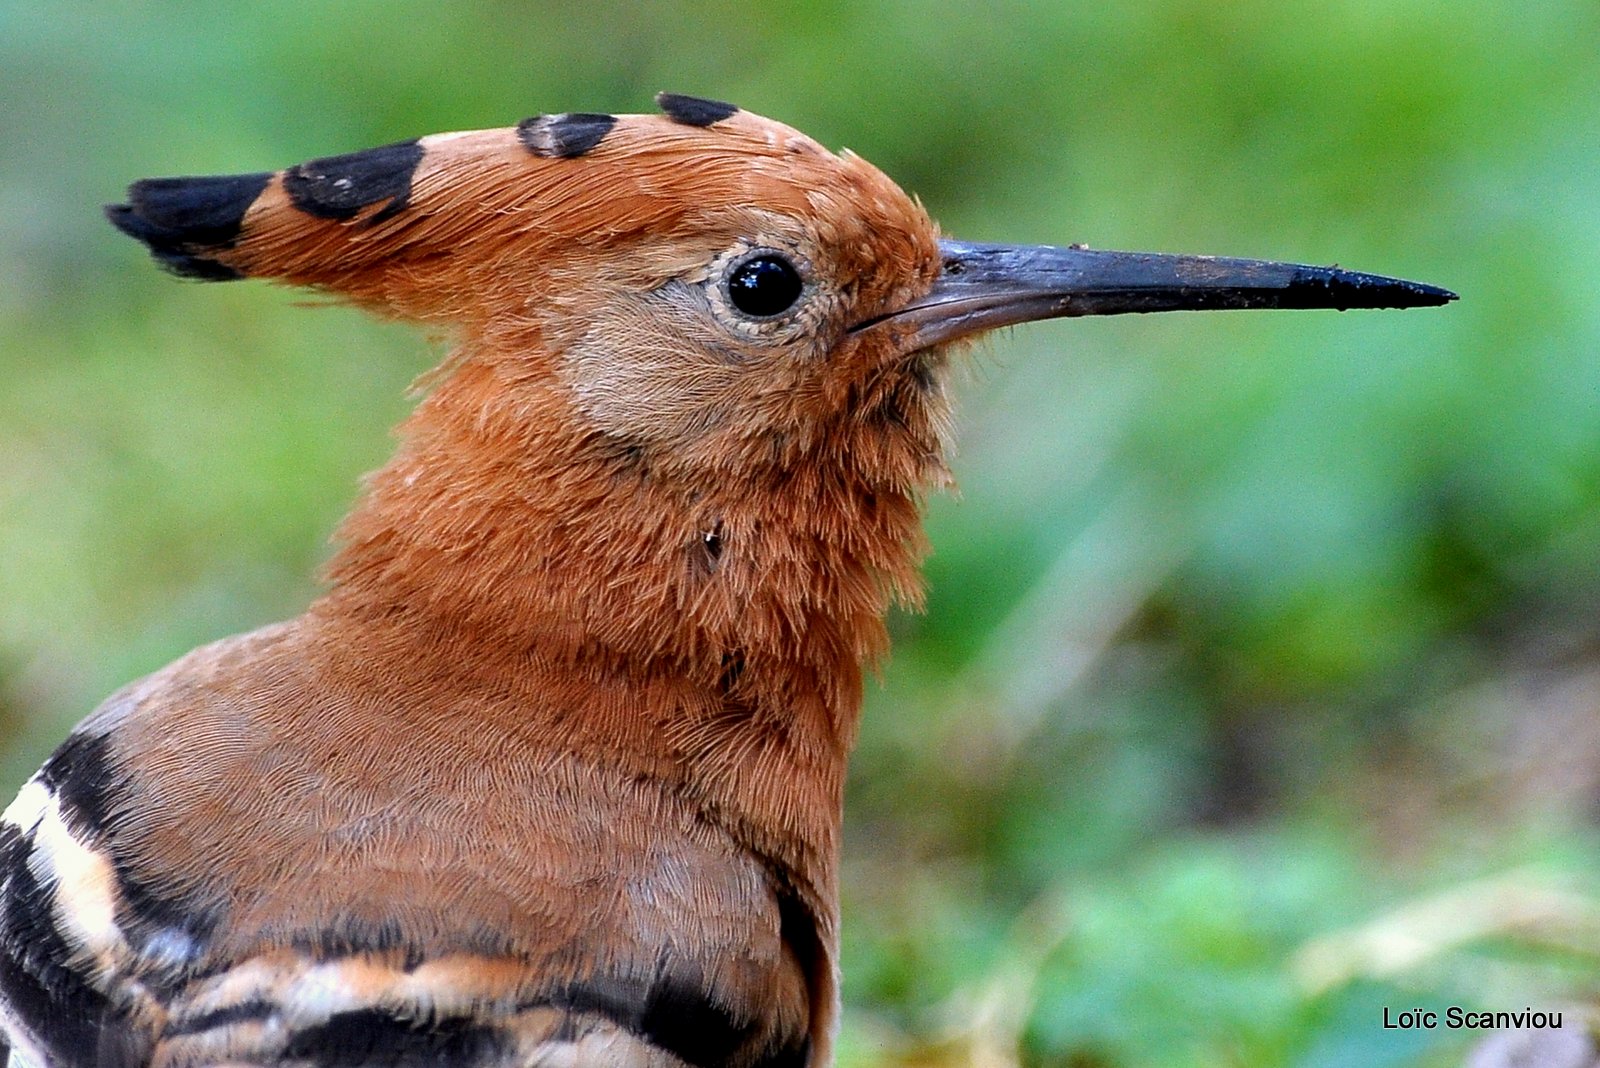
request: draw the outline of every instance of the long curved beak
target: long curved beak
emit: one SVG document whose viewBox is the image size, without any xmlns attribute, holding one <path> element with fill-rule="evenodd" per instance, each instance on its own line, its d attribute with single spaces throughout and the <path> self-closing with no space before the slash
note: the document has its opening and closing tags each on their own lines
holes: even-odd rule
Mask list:
<svg viewBox="0 0 1600 1068">
<path fill-rule="evenodd" d="M 1434 286 L 1337 268 L 1231 258 L 1103 251 L 1080 247 L 1014 246 L 942 240 L 943 270 L 930 292 L 910 305 L 852 327 L 855 332 L 883 325 L 897 328 L 899 347 L 911 352 L 984 331 L 1025 322 L 1062 317 L 1183 310 L 1353 308 L 1396 308 L 1443 305 L 1458 298 L 1454 293 Z"/>
</svg>

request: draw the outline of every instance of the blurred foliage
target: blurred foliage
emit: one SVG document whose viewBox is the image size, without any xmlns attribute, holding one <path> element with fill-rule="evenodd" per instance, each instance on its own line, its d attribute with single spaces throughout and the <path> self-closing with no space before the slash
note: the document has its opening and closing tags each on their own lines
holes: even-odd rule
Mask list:
<svg viewBox="0 0 1600 1068">
<path fill-rule="evenodd" d="M 868 707 L 848 805 L 844 1058 L 847 1064 L 1114 1066 L 1422 1066 L 1458 1063 L 1471 1035 L 1382 1030 L 1383 1006 L 1560 1007 L 1600 995 L 1600 304 L 1593 295 L 1600 213 L 1600 8 L 1592 2 L 1135 0 L 1126 4 L 837 2 L 516 4 L 507 0 L 53 5 L 0 0 L 0 362 L 0 771 L 15 785 L 105 692 L 200 642 L 297 612 L 358 474 L 381 463 L 408 384 L 438 353 L 407 331 L 265 287 L 175 285 L 100 221 L 97 207 L 142 175 L 251 171 L 435 131 L 509 124 L 537 110 L 644 110 L 658 88 L 730 99 L 865 154 L 922 197 L 952 235 L 1332 261 L 1458 288 L 1461 304 L 1430 312 L 1155 317 L 1042 324 L 988 344 L 964 390 L 959 496 L 932 500 L 928 611 L 896 618 L 897 651 Z"/>
</svg>

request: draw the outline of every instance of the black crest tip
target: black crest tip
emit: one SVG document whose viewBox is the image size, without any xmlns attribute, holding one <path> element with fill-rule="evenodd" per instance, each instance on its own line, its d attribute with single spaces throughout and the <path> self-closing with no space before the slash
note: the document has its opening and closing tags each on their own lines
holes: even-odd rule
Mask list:
<svg viewBox="0 0 1600 1068">
<path fill-rule="evenodd" d="M 517 129 L 519 141 L 534 155 L 545 158 L 577 158 L 596 148 L 617 122 L 614 115 L 594 113 L 565 113 L 561 114 L 533 116 L 519 123 Z"/>
<path fill-rule="evenodd" d="M 726 102 L 671 93 L 660 92 L 655 99 L 657 105 L 672 121 L 691 126 L 706 127 L 731 116 L 740 110 L 737 106 Z"/>
<path fill-rule="evenodd" d="M 243 276 L 237 271 L 206 257 L 206 252 L 230 249 L 238 237 L 245 213 L 265 189 L 272 176 L 267 172 L 230 176 L 164 178 L 138 181 L 128 189 L 128 203 L 105 206 L 107 219 L 122 232 L 146 244 L 154 258 L 167 269 L 180 276 L 209 281 L 233 280 Z"/>
<path fill-rule="evenodd" d="M 283 186 L 295 208 L 315 217 L 344 221 L 352 218 L 365 207 L 381 202 L 387 203 L 367 221 L 374 224 L 389 218 L 408 207 L 413 175 L 425 152 L 418 140 L 409 140 L 362 151 L 308 161 L 288 169 L 284 174 Z"/>
</svg>

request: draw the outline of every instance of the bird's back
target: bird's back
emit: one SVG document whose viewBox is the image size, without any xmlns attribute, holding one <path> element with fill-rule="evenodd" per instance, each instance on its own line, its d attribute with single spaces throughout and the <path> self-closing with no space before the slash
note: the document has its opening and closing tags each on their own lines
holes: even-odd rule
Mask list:
<svg viewBox="0 0 1600 1068">
<path fill-rule="evenodd" d="M 6 812 L 0 835 L 0 997 L 24 1063 L 35 1067 L 239 1064 L 280 1066 L 775 1065 L 805 1064 L 822 959 L 812 918 L 780 859 L 765 857 L 656 756 L 644 707 L 697 698 L 566 679 L 533 657 L 517 689 L 463 675 L 380 624 L 358 632 L 314 615 L 204 648 L 115 696 L 72 734 Z M 591 735 L 596 721 L 637 725 L 614 734 L 602 754 Z M 382 711 L 386 732 L 352 731 L 348 720 Z"/>
</svg>

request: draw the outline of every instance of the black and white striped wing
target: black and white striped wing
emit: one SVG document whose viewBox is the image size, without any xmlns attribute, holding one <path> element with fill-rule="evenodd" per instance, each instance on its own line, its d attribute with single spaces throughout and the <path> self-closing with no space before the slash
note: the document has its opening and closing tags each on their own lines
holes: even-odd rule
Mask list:
<svg viewBox="0 0 1600 1068">
<path fill-rule="evenodd" d="M 0 818 L 0 1017 L 10 1048 L 8 1064 L 14 1068 L 135 1068 L 146 1063 L 151 1043 L 136 1020 L 151 992 L 131 977 L 142 973 L 158 981 L 162 961 L 141 961 L 124 936 L 121 924 L 128 906 L 113 859 L 100 845 L 106 816 L 102 800 L 107 787 L 103 739 L 80 733 L 63 745 L 25 786 Z"/>
</svg>

